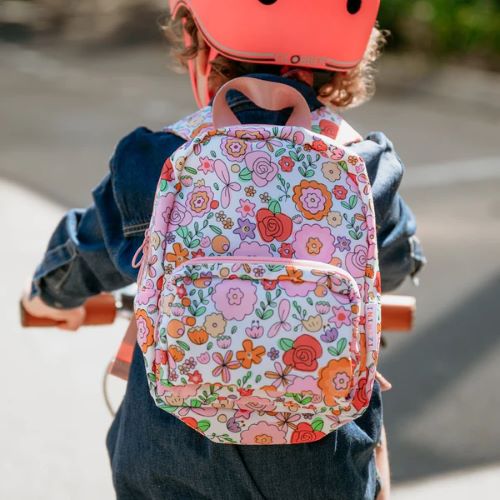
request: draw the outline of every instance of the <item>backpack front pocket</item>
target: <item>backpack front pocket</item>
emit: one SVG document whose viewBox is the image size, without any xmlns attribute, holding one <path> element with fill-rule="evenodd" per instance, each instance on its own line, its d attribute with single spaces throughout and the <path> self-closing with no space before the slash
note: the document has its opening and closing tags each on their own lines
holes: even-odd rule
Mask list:
<svg viewBox="0 0 500 500">
<path fill-rule="evenodd" d="M 316 413 L 333 406 L 349 403 L 356 380 L 355 368 L 359 354 L 358 330 L 361 308 L 358 286 L 350 275 L 337 267 L 316 262 L 267 258 L 233 257 L 196 258 L 177 268 L 165 284 L 162 300 L 163 314 L 159 329 L 160 371 L 157 381 L 157 393 L 166 397 L 167 404 L 174 406 L 236 408 L 245 411 L 268 411 Z"/>
</svg>

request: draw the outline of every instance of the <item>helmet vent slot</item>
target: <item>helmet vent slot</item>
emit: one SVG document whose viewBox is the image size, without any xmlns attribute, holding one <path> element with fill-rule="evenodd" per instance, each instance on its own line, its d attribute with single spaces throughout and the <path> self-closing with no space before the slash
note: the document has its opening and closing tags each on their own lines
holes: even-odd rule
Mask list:
<svg viewBox="0 0 500 500">
<path fill-rule="evenodd" d="M 347 9 L 350 14 L 357 14 L 361 8 L 362 0 L 348 0 L 347 5 Z"/>
<path fill-rule="evenodd" d="M 259 0 L 259 2 L 265 5 L 271 5 L 277 2 L 277 0 Z"/>
</svg>

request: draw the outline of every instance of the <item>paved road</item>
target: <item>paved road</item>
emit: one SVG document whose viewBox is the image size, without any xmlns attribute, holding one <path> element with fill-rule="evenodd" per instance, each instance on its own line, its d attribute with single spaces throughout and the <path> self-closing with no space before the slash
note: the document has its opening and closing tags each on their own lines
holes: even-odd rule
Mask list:
<svg viewBox="0 0 500 500">
<path fill-rule="evenodd" d="M 499 383 L 500 340 L 497 314 L 500 292 L 500 207 L 499 146 L 500 116 L 495 109 L 479 109 L 466 100 L 446 99 L 383 87 L 375 100 L 347 116 L 360 131 L 383 128 L 396 143 L 409 168 L 402 192 L 416 213 L 429 262 L 417 292 L 408 283 L 402 291 L 417 294 L 419 308 L 417 329 L 413 335 L 390 338 L 381 367 L 396 387 L 384 399 L 395 480 L 400 482 L 500 461 L 500 398 Z M 72 53 L 68 51 L 0 46 L 0 117 L 0 176 L 27 187 L 63 206 L 87 205 L 90 188 L 105 174 L 109 157 L 118 139 L 140 123 L 155 128 L 172 121 L 193 109 L 186 79 L 166 70 L 167 60 L 159 49 L 131 49 L 125 52 Z M 67 487 L 80 484 L 71 464 L 91 467 L 80 472 L 85 475 L 106 463 L 101 444 L 107 423 L 99 396 L 98 371 L 94 366 L 93 377 L 87 381 L 83 362 L 62 363 L 71 374 L 70 383 L 84 394 L 83 412 L 74 407 L 66 409 L 47 388 L 56 385 L 56 367 L 49 362 L 60 354 L 64 358 L 73 352 L 73 341 L 89 353 L 98 333 L 76 339 L 59 336 L 64 346 L 33 337 L 33 346 L 16 339 L 15 348 L 27 350 L 25 355 L 10 358 L 1 369 L 19 382 L 15 392 L 11 389 L 7 431 L 9 455 L 8 477 L 15 478 L 15 468 L 23 466 L 25 456 L 29 454 L 28 469 L 48 460 L 47 475 L 39 477 L 40 489 L 55 484 L 48 471 L 62 476 Z M 4 185 L 4 200 L 14 192 L 25 225 L 38 226 L 33 237 L 11 217 L 19 208 L 2 204 L 1 216 L 12 242 L 29 242 L 30 263 L 35 263 L 37 253 L 60 209 L 53 207 L 50 219 L 25 209 L 30 200 L 24 192 Z M 94 485 L 86 485 L 84 498 L 109 487 L 109 478 L 101 471 Z M 102 353 L 95 355 L 95 364 L 101 367 L 117 337 L 107 334 Z M 11 242 L 8 254 L 2 257 L 4 272 L 15 273 L 9 264 L 19 254 Z M 35 498 L 21 494 L 34 485 L 20 484 L 17 490 L 13 485 L 7 498 Z M 3 313 L 13 329 L 15 318 L 10 308 Z M 37 355 L 49 361 L 41 375 Z M 55 390 L 62 397 L 69 386 L 67 382 Z M 67 418 L 58 436 L 59 414 Z M 18 269 L 15 278 L 28 275 L 29 269 Z M 3 285 L 6 301 L 12 296 L 11 288 Z M 76 429 L 78 434 L 72 442 L 71 433 Z"/>
</svg>

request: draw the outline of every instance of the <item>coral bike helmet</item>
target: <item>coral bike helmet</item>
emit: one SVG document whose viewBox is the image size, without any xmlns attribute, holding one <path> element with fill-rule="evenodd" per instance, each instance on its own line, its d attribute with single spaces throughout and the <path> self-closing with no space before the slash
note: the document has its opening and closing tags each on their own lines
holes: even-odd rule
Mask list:
<svg viewBox="0 0 500 500">
<path fill-rule="evenodd" d="M 190 11 L 201 34 L 210 48 L 209 62 L 219 54 L 231 59 L 245 62 L 310 68 L 331 71 L 346 71 L 356 66 L 363 58 L 379 10 L 380 0 L 265 0 L 170 0 L 171 13 L 174 18 L 182 6 Z M 194 64 L 190 64 L 190 72 L 195 93 L 199 105 L 207 104 L 208 96 L 199 96 Z"/>
</svg>

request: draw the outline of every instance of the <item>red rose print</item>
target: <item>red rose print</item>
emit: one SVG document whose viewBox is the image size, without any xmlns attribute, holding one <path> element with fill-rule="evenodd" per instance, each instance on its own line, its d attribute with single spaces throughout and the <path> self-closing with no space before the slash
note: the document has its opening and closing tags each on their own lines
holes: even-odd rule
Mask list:
<svg viewBox="0 0 500 500">
<path fill-rule="evenodd" d="M 322 348 L 319 342 L 312 336 L 306 334 L 298 337 L 295 341 L 292 348 L 285 353 L 283 357 L 283 361 L 287 366 L 291 366 L 297 370 L 309 372 L 317 370 L 318 364 L 317 360 L 322 354 Z"/>
<path fill-rule="evenodd" d="M 291 172 L 295 164 L 295 163 L 291 158 L 287 156 L 283 156 L 278 163 L 283 171 L 286 172 Z"/>
<path fill-rule="evenodd" d="M 314 140 L 312 144 L 312 149 L 321 152 L 327 151 L 327 146 L 325 142 L 321 140 Z"/>
<path fill-rule="evenodd" d="M 266 242 L 270 242 L 275 239 L 279 241 L 284 241 L 289 238 L 292 232 L 293 224 L 291 218 L 286 215 L 281 213 L 275 214 L 267 209 L 259 209 L 256 216 L 257 222 L 257 229 L 262 239 Z"/>
<path fill-rule="evenodd" d="M 367 377 L 365 377 L 360 380 L 358 385 L 358 389 L 352 402 L 357 411 L 359 411 L 364 408 L 368 406 L 371 395 L 371 390 L 367 392 Z"/>
<path fill-rule="evenodd" d="M 333 193 L 336 199 L 339 200 L 343 200 L 345 199 L 347 195 L 347 191 L 346 188 L 340 185 L 336 185 L 335 187 L 334 185 Z"/>
<path fill-rule="evenodd" d="M 198 430 L 198 423 L 194 418 L 190 417 L 185 417 L 181 419 L 184 423 L 190 427 L 195 430 Z"/>
<path fill-rule="evenodd" d="M 163 179 L 167 181 L 169 181 L 173 180 L 174 176 L 174 169 L 171 161 L 169 157 L 164 163 L 161 175 L 161 179 Z"/>
<path fill-rule="evenodd" d="M 303 422 L 298 424 L 291 437 L 291 443 L 294 444 L 313 442 L 318 440 L 325 436 L 325 433 L 318 431 L 313 430 L 312 426 L 308 423 Z"/>
<path fill-rule="evenodd" d="M 333 139 L 337 138 L 339 128 L 337 124 L 331 121 L 324 119 L 322 119 L 319 124 L 321 132 L 321 134 L 325 135 Z"/>
<path fill-rule="evenodd" d="M 242 396 L 250 396 L 253 394 L 254 390 L 250 388 L 239 388 L 237 389 L 241 397 Z"/>
</svg>

